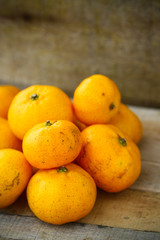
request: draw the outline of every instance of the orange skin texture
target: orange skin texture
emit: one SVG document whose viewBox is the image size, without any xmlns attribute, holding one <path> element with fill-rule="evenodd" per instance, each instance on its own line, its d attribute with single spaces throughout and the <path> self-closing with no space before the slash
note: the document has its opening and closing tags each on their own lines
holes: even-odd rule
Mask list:
<svg viewBox="0 0 160 240">
<path fill-rule="evenodd" d="M 136 114 L 129 109 L 129 107 L 124 104 L 120 104 L 119 110 L 118 111 L 116 115 L 111 119 L 110 124 L 111 124 L 117 127 L 126 134 L 137 144 L 138 144 L 142 137 L 142 124 L 140 120 Z"/>
<path fill-rule="evenodd" d="M 126 189 L 134 183 L 138 177 L 140 173 L 141 169 L 141 165 L 140 152 L 136 144 L 129 138 L 125 136 L 119 129 L 112 125 L 102 125 L 98 124 L 87 127 L 82 133 L 82 149 L 80 154 L 77 159 L 77 163 L 89 173 L 93 177 L 95 181 L 97 186 L 103 190 L 109 192 L 119 192 Z M 122 146 L 119 142 L 119 137 L 126 139 L 126 146 Z"/>
<path fill-rule="evenodd" d="M 73 121 L 73 112 L 71 100 L 69 98 L 62 90 L 58 88 L 53 86 L 38 85 L 34 85 L 25 89 L 18 94 L 14 99 L 9 109 L 8 116 L 9 123 L 12 130 L 17 137 L 22 140 L 26 132 L 30 129 L 37 124 L 44 122 L 49 119 L 60 120 L 66 120 Z M 38 99 L 32 100 L 31 97 L 34 93 L 38 95 Z"/>
<path fill-rule="evenodd" d="M 74 113 L 73 118 L 73 123 L 78 127 L 80 131 L 82 131 L 88 126 L 78 120 L 75 115 Z"/>
<path fill-rule="evenodd" d="M 74 93 L 73 100 L 73 105 L 75 114 L 78 120 L 87 125 L 98 124 L 103 124 L 108 123 L 113 116 L 117 113 L 120 104 L 120 100 L 121 98 L 120 93 L 115 83 L 104 75 L 97 74 L 85 79 L 84 79 L 76 89 Z M 109 109 L 111 108 L 111 104 L 114 104 L 114 109 Z"/>
<path fill-rule="evenodd" d="M 93 179 L 87 172 L 77 165 L 72 163 L 65 166 L 68 170 L 67 172 L 58 172 L 57 169 L 43 170 L 39 170 L 31 179 L 28 185 L 27 190 L 27 197 L 28 203 L 30 208 L 37 217 L 43 221 L 54 224 L 60 225 L 65 223 L 72 222 L 76 221 L 85 216 L 91 211 L 95 203 L 97 192 L 96 185 Z"/>
<path fill-rule="evenodd" d="M 0 208 L 4 208 L 12 204 L 19 197 L 26 187 L 28 182 L 32 175 L 32 168 L 25 158 L 22 152 L 12 149 L 3 149 L 1 150 L 0 151 Z"/>
<path fill-rule="evenodd" d="M 0 149 L 11 148 L 22 151 L 22 142 L 15 136 L 11 130 L 7 120 L 8 119 L 0 118 Z"/>
<path fill-rule="evenodd" d="M 8 115 L 8 110 L 11 103 L 16 94 L 20 91 L 18 88 L 10 85 L 3 85 L 5 86 L 0 86 L 0 104 L 1 102 L 0 107 L 0 117 L 5 118 L 7 119 Z"/>
<path fill-rule="evenodd" d="M 72 122 L 65 120 L 61 120 L 57 121 L 50 121 L 51 125 L 46 127 L 46 123 L 39 124 L 34 127 L 28 131 L 23 140 L 23 151 L 26 158 L 31 165 L 39 169 L 46 169 L 58 167 L 69 163 L 74 161 L 79 154 L 81 149 L 82 143 L 81 134 L 79 130 Z"/>
</svg>

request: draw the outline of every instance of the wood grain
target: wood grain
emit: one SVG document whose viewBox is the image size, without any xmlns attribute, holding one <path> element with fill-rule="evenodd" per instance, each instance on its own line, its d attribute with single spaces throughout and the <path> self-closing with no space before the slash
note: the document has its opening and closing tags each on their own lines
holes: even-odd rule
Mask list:
<svg viewBox="0 0 160 240">
<path fill-rule="evenodd" d="M 110 194 L 99 190 L 97 200 L 94 208 L 89 215 L 79 221 L 79 222 L 83 223 L 94 224 L 98 225 L 116 227 L 127 228 L 146 231 L 155 231 L 160 232 L 160 194 L 158 193 L 147 192 L 132 190 L 128 189 L 128 190 L 115 194 Z M 29 217 L 33 217 L 33 214 L 28 207 L 27 202 L 23 194 L 17 202 L 5 209 L 0 210 L 0 213 L 4 213 L 9 214 Z"/>
<path fill-rule="evenodd" d="M 88 224 L 75 223 L 71 223 L 60 226 L 53 225 L 45 223 L 41 221 L 34 217 L 22 217 L 14 215 L 8 215 L 0 214 L 0 240 L 41 240 L 100 240 L 160 240 L 160 233 L 152 232 L 145 232 L 128 229 L 108 227 L 97 226 Z"/>
<path fill-rule="evenodd" d="M 102 225 L 115 227 L 119 227 L 128 228 L 147 231 L 160 231 L 160 194 L 158 193 L 145 192 L 141 191 L 127 190 L 120 193 L 114 194 L 110 194 L 100 191 L 99 192 L 95 208 L 93 210 L 87 217 L 80 221 L 84 223 L 89 223 Z"/>
<path fill-rule="evenodd" d="M 150 109 L 139 107 L 134 107 L 130 106 L 131 110 L 137 114 L 142 122 L 143 126 L 143 137 L 140 143 L 139 142 L 139 147 L 141 152 L 142 166 L 142 170 L 141 174 L 139 178 L 136 182 L 131 188 L 135 189 L 148 191 L 159 192 L 160 194 L 160 110 L 154 109 Z"/>
<path fill-rule="evenodd" d="M 142 168 L 141 173 L 138 179 L 130 188 L 131 189 L 147 191 L 158 192 L 160 193 L 160 165 L 148 162 L 142 161 Z"/>
</svg>

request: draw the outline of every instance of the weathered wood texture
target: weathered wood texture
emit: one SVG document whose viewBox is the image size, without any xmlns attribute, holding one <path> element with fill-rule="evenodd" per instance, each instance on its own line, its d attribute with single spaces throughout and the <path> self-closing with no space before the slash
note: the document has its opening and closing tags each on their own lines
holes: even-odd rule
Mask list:
<svg viewBox="0 0 160 240">
<path fill-rule="evenodd" d="M 131 107 L 134 112 L 138 114 L 143 124 L 143 139 L 139 145 L 142 156 L 142 172 L 139 178 L 131 188 L 120 193 L 114 194 L 110 194 L 99 190 L 95 207 L 89 215 L 79 221 L 79 223 L 68 224 L 63 226 L 54 226 L 42 222 L 35 218 L 33 214 L 29 209 L 25 196 L 25 193 L 12 205 L 5 209 L 0 209 L 0 236 L 5 239 L 52 239 L 54 235 L 56 240 L 61 239 L 76 239 L 101 240 L 114 239 L 119 240 L 132 239 L 136 240 L 143 239 L 156 240 L 160 239 L 160 170 L 160 111 L 153 109 L 148 109 L 136 107 Z M 87 224 L 95 224 L 100 226 L 93 226 Z M 88 225 L 79 225 L 84 223 Z"/>
<path fill-rule="evenodd" d="M 0 217 L 0 240 L 18 240 L 16 239 L 25 240 L 160 240 L 160 233 L 152 232 L 143 232 L 134 230 L 118 228 L 105 227 L 86 224 L 74 223 L 66 224 L 62 226 L 57 226 L 45 223 L 41 221 L 34 217 L 26 217 L 1 214 Z"/>
<path fill-rule="evenodd" d="M 121 193 L 115 194 L 109 194 L 105 192 L 99 190 L 97 199 L 96 204 L 94 208 L 89 215 L 79 221 L 81 223 L 94 224 L 104 226 L 116 227 L 132 229 L 136 230 L 160 232 L 160 193 L 145 192 L 141 191 L 131 190 L 129 189 Z M 11 215 L 17 215 L 27 217 L 34 217 L 33 213 L 31 212 L 29 208 L 24 194 L 20 199 L 11 206 L 5 209 L 1 209 L 0 213 L 3 213 Z"/>
<path fill-rule="evenodd" d="M 0 84 L 9 83 L 19 85 L 23 87 L 32 84 L 51 84 L 60 87 L 72 96 L 74 90 L 81 80 L 95 73 L 101 73 L 106 75 L 115 81 L 121 90 L 124 101 L 131 104 L 136 104 L 156 107 L 160 106 L 160 100 L 159 96 L 160 88 L 160 26 L 160 1 L 156 0 L 151 1 L 147 0 L 131 1 L 127 0 L 107 1 L 84 0 L 80 1 L 69 0 L 63 1 L 59 0 L 55 1 L 45 0 L 29 0 L 25 1 L 17 0 L 0 0 Z"/>
</svg>

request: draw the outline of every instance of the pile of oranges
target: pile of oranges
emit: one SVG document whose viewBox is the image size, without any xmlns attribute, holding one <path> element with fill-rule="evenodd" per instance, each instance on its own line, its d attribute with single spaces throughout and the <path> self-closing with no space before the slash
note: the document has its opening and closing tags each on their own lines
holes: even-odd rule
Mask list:
<svg viewBox="0 0 160 240">
<path fill-rule="evenodd" d="M 13 86 L 0 86 L 0 208 L 5 208 L 14 202 L 26 188 L 27 199 L 30 208 L 37 217 L 42 220 L 54 224 L 62 224 L 75 221 L 87 215 L 92 209 L 95 203 L 97 194 L 97 187 L 107 192 L 119 192 L 131 186 L 137 179 L 141 170 L 141 165 L 140 152 L 137 145 L 142 136 L 142 125 L 138 117 L 125 105 L 121 103 L 121 95 L 115 83 L 104 75 L 97 74 L 83 80 L 74 92 L 73 101 L 60 89 L 54 86 L 38 85 L 31 86 L 21 91 Z"/>
</svg>

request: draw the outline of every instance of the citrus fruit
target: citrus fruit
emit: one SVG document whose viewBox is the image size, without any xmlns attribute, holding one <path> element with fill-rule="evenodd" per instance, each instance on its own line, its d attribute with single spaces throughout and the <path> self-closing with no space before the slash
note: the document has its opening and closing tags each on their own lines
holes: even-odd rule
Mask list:
<svg viewBox="0 0 160 240">
<path fill-rule="evenodd" d="M 25 134 L 23 141 L 23 151 L 26 158 L 32 166 L 41 169 L 46 169 L 58 167 L 62 165 L 67 164 L 75 160 L 79 153 L 82 145 L 81 134 L 79 130 L 72 122 L 65 120 L 49 121 L 49 120 L 44 123 L 36 125 Z"/>
<path fill-rule="evenodd" d="M 25 158 L 23 154 L 23 153 L 13 149 L 1 149 L 0 152 L 0 208 L 3 208 L 8 206 L 11 204 L 18 198 L 25 188 L 32 174 L 32 168 Z"/>
<path fill-rule="evenodd" d="M 73 105 L 75 114 L 78 120 L 87 125 L 97 124 L 98 123 L 103 124 L 108 123 L 111 118 L 117 113 L 119 107 L 120 101 L 120 93 L 115 83 L 104 75 L 97 74 L 92 76 L 88 78 L 84 79 L 76 89 L 74 93 L 73 100 Z"/>
<path fill-rule="evenodd" d="M 94 181 L 90 175 L 84 170 L 76 164 L 68 164 L 68 165 L 61 167 L 57 169 L 43 170 L 39 170 L 31 179 L 28 185 L 27 190 L 27 196 L 29 207 L 38 218 L 46 222 L 59 225 L 70 222 L 76 221 L 85 216 L 90 212 L 94 205 L 96 198 L 96 186 Z"/>
<path fill-rule="evenodd" d="M 142 126 L 141 122 L 136 114 L 129 109 L 129 107 L 124 104 L 120 104 L 119 110 L 118 111 L 116 115 L 111 119 L 110 124 L 111 124 L 117 127 L 126 134 L 137 144 L 140 140 L 142 136 Z"/>
<path fill-rule="evenodd" d="M 140 154 L 139 150 L 137 146 L 130 138 L 125 136 L 119 129 L 112 125 L 106 125 L 97 124 L 88 127 L 82 131 L 82 149 L 80 154 L 77 159 L 78 164 L 86 170 L 94 179 L 98 187 L 108 192 L 119 192 L 127 188 L 133 184 L 139 176 L 141 169 L 141 165 Z"/>
<path fill-rule="evenodd" d="M 75 113 L 73 116 L 73 123 L 78 127 L 80 131 L 84 130 L 87 126 L 76 118 Z"/>
<path fill-rule="evenodd" d="M 53 86 L 38 85 L 34 85 L 25 89 L 18 94 L 14 99 L 9 109 L 8 118 L 10 126 L 15 135 L 20 139 L 22 139 L 27 131 L 35 125 L 43 122 L 48 119 L 59 120 L 63 120 L 61 119 L 72 121 L 73 119 L 73 113 L 71 100 L 69 98 L 62 90 L 58 88 Z"/>
<path fill-rule="evenodd" d="M 9 125 L 7 119 L 5 119 L 0 117 L 0 149 L 9 148 L 11 148 L 16 149 L 21 151 L 22 149 L 22 142 L 15 136 L 11 130 Z"/>
<path fill-rule="evenodd" d="M 16 94 L 20 91 L 17 87 L 9 85 L 2 85 L 4 86 L 0 86 L 0 117 L 5 118 L 9 117 L 8 116 L 8 110 L 11 103 Z"/>
</svg>

